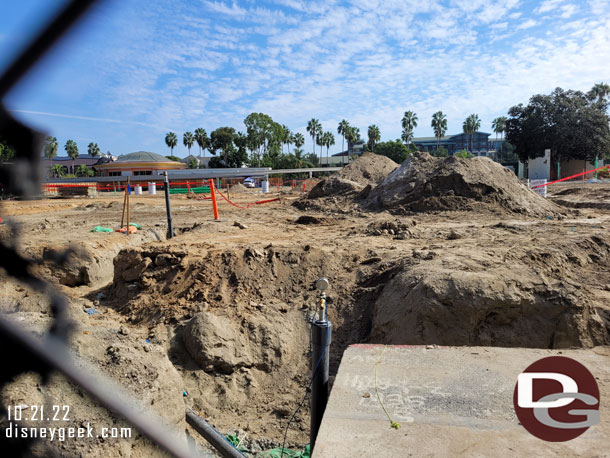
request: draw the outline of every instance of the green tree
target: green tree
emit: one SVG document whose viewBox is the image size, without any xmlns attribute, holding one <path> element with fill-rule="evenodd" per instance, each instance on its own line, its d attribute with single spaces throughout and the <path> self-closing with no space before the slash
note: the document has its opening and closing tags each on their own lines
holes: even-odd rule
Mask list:
<svg viewBox="0 0 610 458">
<path fill-rule="evenodd" d="M 418 118 L 415 112 L 410 111 L 406 111 L 403 116 L 401 121 L 402 129 L 402 134 L 401 138 L 406 145 L 408 145 L 411 143 L 413 136 L 413 132 L 417 124 Z"/>
<path fill-rule="evenodd" d="M 299 149 L 304 145 L 305 141 L 303 134 L 299 133 L 295 133 L 293 136 L 292 144 L 293 142 L 297 149 Z"/>
<path fill-rule="evenodd" d="M 408 147 L 399 139 L 393 141 L 392 140 L 384 142 L 378 143 L 376 146 L 376 154 L 382 155 L 388 157 L 396 162 L 400 164 L 407 159 L 410 153 Z"/>
<path fill-rule="evenodd" d="M 15 158 L 16 152 L 13 147 L 1 139 L 0 140 L 0 162 L 6 162 L 12 160 L 14 156 Z"/>
<path fill-rule="evenodd" d="M 94 171 L 83 164 L 81 164 L 76 168 L 75 175 L 78 177 L 89 177 L 94 175 Z"/>
<path fill-rule="evenodd" d="M 378 126 L 374 125 L 370 125 L 367 132 L 368 136 L 368 145 L 370 149 L 373 154 L 375 151 L 375 146 L 380 140 L 380 130 Z"/>
<path fill-rule="evenodd" d="M 188 161 L 187 167 L 190 169 L 197 169 L 199 165 L 198 160 L 193 157 L 190 157 Z"/>
<path fill-rule="evenodd" d="M 186 145 L 188 152 L 189 157 L 190 155 L 190 150 L 193 145 L 195 141 L 195 139 L 193 135 L 190 131 L 188 131 L 183 134 L 183 143 L 185 147 Z"/>
<path fill-rule="evenodd" d="M 55 157 L 56 157 L 58 150 L 58 142 L 56 137 L 48 136 L 47 135 L 44 147 L 44 155 L 50 162 Z"/>
<path fill-rule="evenodd" d="M 322 145 L 326 147 L 327 151 L 327 156 L 326 154 L 327 159 L 326 164 L 329 165 L 329 148 L 335 144 L 335 138 L 332 132 L 328 131 L 322 134 Z"/>
<path fill-rule="evenodd" d="M 347 130 L 345 135 L 348 142 L 348 150 L 350 146 L 361 141 L 360 133 L 359 128 L 351 126 L 349 126 Z"/>
<path fill-rule="evenodd" d="M 88 154 L 93 158 L 100 154 L 100 149 L 97 143 L 90 142 L 88 146 Z"/>
<path fill-rule="evenodd" d="M 557 88 L 549 95 L 535 95 L 530 98 L 528 105 L 524 106 L 521 104 L 510 108 L 506 125 L 506 139 L 515 147 L 515 151 L 523 161 L 543 155 L 546 148 L 551 150 L 552 160 L 556 162 L 565 159 L 592 160 L 596 157 L 605 157 L 610 155 L 610 118 L 607 113 L 608 103 L 605 99 L 593 100 L 582 92 Z"/>
<path fill-rule="evenodd" d="M 492 128 L 496 135 L 496 145 L 498 138 L 498 134 L 501 134 L 501 138 L 500 149 L 499 155 L 502 156 L 502 152 L 503 136 L 506 129 L 506 124 L 507 118 L 504 116 L 495 118 L 492 122 Z"/>
<path fill-rule="evenodd" d="M 194 138 L 199 148 L 199 157 L 201 158 L 202 149 L 204 151 L 208 147 L 209 141 L 206 130 L 202 128 L 197 128 L 194 132 Z M 205 157 L 205 153 L 204 152 L 204 157 Z"/>
<path fill-rule="evenodd" d="M 167 155 L 169 156 L 164 156 L 168 159 L 173 161 L 178 162 L 180 161 L 180 158 L 176 156 L 172 155 Z"/>
<path fill-rule="evenodd" d="M 72 161 L 71 173 L 74 173 L 74 160 L 78 158 L 79 154 L 78 147 L 76 143 L 73 140 L 69 139 L 66 143 L 64 147 L 67 154 L 70 158 Z"/>
<path fill-rule="evenodd" d="M 288 154 L 290 151 L 290 145 L 292 141 L 292 133 L 288 127 L 284 125 L 281 125 L 281 134 L 282 152 L 283 154 L 283 145 L 287 145 Z"/>
<path fill-rule="evenodd" d="M 305 155 L 304 159 L 314 165 L 312 166 L 315 167 L 319 166 L 320 163 L 319 158 L 316 154 L 315 152 L 313 153 L 309 153 L 306 155 Z"/>
<path fill-rule="evenodd" d="M 438 148 L 430 152 L 432 153 L 429 153 L 433 156 L 438 157 L 448 157 L 449 155 L 447 148 L 441 146 L 441 147 Z"/>
<path fill-rule="evenodd" d="M 178 140 L 176 134 L 173 132 L 168 132 L 165 137 L 165 141 L 166 145 L 170 148 L 170 155 L 173 155 L 173 148 L 177 146 Z"/>
<path fill-rule="evenodd" d="M 315 152 L 315 146 L 318 142 L 317 143 L 317 139 L 322 128 L 320 123 L 318 119 L 313 118 L 308 122 L 306 130 L 312 138 L 313 152 L 314 154 Z"/>
<path fill-rule="evenodd" d="M 234 140 L 236 133 L 235 129 L 231 127 L 219 127 L 210 134 L 210 150 L 214 155 L 219 149 L 222 153 L 223 159 L 225 167 L 229 167 L 229 155 L 231 155 L 235 149 Z"/>
<path fill-rule="evenodd" d="M 595 84 L 591 90 L 586 95 L 592 100 L 596 100 L 600 102 L 610 95 L 610 85 L 603 82 Z"/>
<path fill-rule="evenodd" d="M 344 144 L 346 137 L 347 130 L 348 130 L 350 126 L 348 121 L 344 119 L 338 124 L 337 132 L 342 136 L 342 148 L 341 152 L 344 153 L 345 151 Z M 348 156 L 346 154 L 344 157 Z"/>
<path fill-rule="evenodd" d="M 257 158 L 257 164 L 260 164 L 262 154 L 267 153 L 273 148 L 274 152 L 281 146 L 282 138 L 281 126 L 273 121 L 271 117 L 263 113 L 252 113 L 244 119 L 248 141 L 246 141 L 253 154 L 256 152 Z"/>
<path fill-rule="evenodd" d="M 438 151 L 440 146 L 440 142 L 441 138 L 445 135 L 447 128 L 447 117 L 442 111 L 438 111 L 433 114 L 431 124 L 432 129 L 433 127 L 434 134 L 437 140 L 437 144 L 436 149 Z"/>
<path fill-rule="evenodd" d="M 470 137 L 470 153 L 473 149 L 473 138 L 475 133 L 479 130 L 481 122 L 477 114 L 470 114 L 463 123 L 463 132 Z"/>
<path fill-rule="evenodd" d="M 460 158 L 472 158 L 475 156 L 469 152 L 465 150 L 460 150 L 462 151 L 456 152 L 454 156 Z"/>
<path fill-rule="evenodd" d="M 61 164 L 56 164 L 51 167 L 49 171 L 52 177 L 58 178 L 62 178 L 64 175 L 64 168 Z"/>
</svg>

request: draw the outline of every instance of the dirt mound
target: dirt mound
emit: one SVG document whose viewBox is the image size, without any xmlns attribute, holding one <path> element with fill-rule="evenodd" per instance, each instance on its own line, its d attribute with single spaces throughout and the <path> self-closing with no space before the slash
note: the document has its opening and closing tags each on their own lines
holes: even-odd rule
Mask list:
<svg viewBox="0 0 610 458">
<path fill-rule="evenodd" d="M 398 164 L 386 156 L 377 155 L 372 153 L 366 153 L 346 166 L 339 172 L 335 176 L 343 179 L 352 181 L 364 186 L 368 185 L 375 186 L 382 182 L 386 176 L 398 167 Z"/>
<path fill-rule="evenodd" d="M 455 157 L 437 158 L 425 153 L 415 153 L 397 169 L 388 175 L 382 183 L 371 191 L 364 204 L 371 209 L 387 209 L 394 212 L 411 211 L 484 210 L 489 211 L 517 213 L 541 217 L 561 214 L 558 207 L 524 186 L 510 170 L 484 157 L 465 159 Z"/>
<path fill-rule="evenodd" d="M 542 247 L 531 250 L 513 250 L 514 255 L 501 260 L 492 252 L 478 254 L 472 259 L 431 250 L 414 250 L 410 258 L 380 274 L 381 280 L 390 277 L 375 301 L 370 342 L 399 345 L 404 344 L 472 345 L 551 348 L 587 347 L 610 344 L 610 334 L 607 319 L 592 296 L 579 284 L 580 278 L 577 268 L 595 259 L 596 264 L 605 265 L 610 262 L 610 244 L 600 237 L 592 237 L 560 247 Z"/>
<path fill-rule="evenodd" d="M 244 185 L 240 183 L 236 183 L 238 184 L 235 184 L 230 187 L 230 191 L 236 193 L 242 193 L 249 192 L 249 189 L 244 186 Z"/>
<path fill-rule="evenodd" d="M 360 192 L 363 188 L 359 183 L 347 179 L 336 177 L 330 177 L 330 178 L 320 181 L 308 194 L 307 198 L 314 199 L 322 197 L 347 195 Z"/>
</svg>

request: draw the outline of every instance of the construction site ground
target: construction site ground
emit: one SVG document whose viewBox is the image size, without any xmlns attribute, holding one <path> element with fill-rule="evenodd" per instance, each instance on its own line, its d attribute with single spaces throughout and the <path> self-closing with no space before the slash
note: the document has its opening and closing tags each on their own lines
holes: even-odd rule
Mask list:
<svg viewBox="0 0 610 458">
<path fill-rule="evenodd" d="M 607 349 L 610 321 L 610 210 L 599 202 L 610 202 L 610 184 L 575 183 L 552 186 L 547 200 L 571 201 L 545 216 L 473 210 L 413 212 L 361 209 L 334 197 L 305 210 L 291 205 L 303 196 L 300 189 L 283 188 L 263 196 L 282 200 L 238 209 L 219 198 L 220 221 L 213 221 L 211 201 L 171 195 L 175 237 L 168 241 L 164 196 L 131 195 L 131 220 L 143 228 L 134 234 L 90 232 L 96 225 L 119 229 L 123 195 L 102 194 L 97 197 L 0 202 L 1 235 L 19 234 L 12 239 L 27 256 L 45 259 L 54 251 L 72 247 L 77 250 L 60 269 L 43 260 L 39 271 L 70 298 L 70 316 L 77 325 L 72 342 L 75 353 L 103 371 L 164 417 L 177 431 L 187 431 L 203 450 L 203 441 L 184 424 L 184 401 L 224 433 L 236 432 L 254 452 L 280 446 L 288 419 L 303 397 L 310 376 L 308 319 L 316 310 L 315 278 L 327 276 L 331 284 L 328 301 L 334 330 L 330 361 L 332 378 L 336 373 L 345 348 L 354 343 L 446 345 L 462 346 L 469 354 L 473 347 L 583 348 L 610 363 Z M 3 277 L 0 289 L 0 309 L 38 333 L 52 322 L 48 305 L 40 294 Z M 137 437 L 128 443 L 57 444 L 83 456 L 105 456 L 118 449 L 123 457 L 151 456 L 147 443 Z M 71 403 L 76 421 L 106 418 L 99 408 L 74 390 L 50 390 L 53 399 Z M 2 392 L 4 403 L 27 402 L 31 394 L 40 392 L 40 380 L 27 373 Z M 306 401 L 289 429 L 287 445 L 298 449 L 309 441 L 309 409 Z M 424 311 L 394 307 L 404 287 L 433 304 Z M 242 206 L 264 198 L 255 189 L 231 194 L 229 199 Z M 562 314 L 546 309 L 547 302 L 563 304 Z M 457 456 L 471 456 L 467 448 L 456 448 Z M 606 376 L 600 387 L 607 396 L 609 382 Z M 530 361 L 526 356 L 518 360 L 527 366 Z M 59 378 L 51 383 L 70 385 Z"/>
</svg>

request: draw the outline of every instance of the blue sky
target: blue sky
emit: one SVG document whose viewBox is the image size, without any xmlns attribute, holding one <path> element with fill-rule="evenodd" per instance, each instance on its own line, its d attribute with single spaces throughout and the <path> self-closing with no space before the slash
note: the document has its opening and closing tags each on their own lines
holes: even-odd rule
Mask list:
<svg viewBox="0 0 610 458">
<path fill-rule="evenodd" d="M 430 117 L 438 109 L 448 114 L 448 133 L 458 133 L 466 116 L 476 112 L 482 120 L 481 130 L 491 132 L 491 120 L 537 93 L 547 93 L 556 88 L 587 90 L 595 83 L 610 80 L 610 0 L 563 1 L 476 0 L 424 1 L 397 0 L 311 1 L 289 0 L 252 1 L 210 0 L 109 0 L 100 2 L 91 13 L 4 101 L 15 115 L 57 137 L 61 148 L 72 137 L 84 153 L 90 140 L 98 143 L 101 150 L 119 154 L 140 150 L 169 154 L 163 136 L 172 129 L 182 140 L 182 133 L 202 126 L 209 132 L 225 124 L 244 131 L 243 119 L 251 112 L 262 112 L 306 136 L 305 152 L 311 151 L 311 141 L 304 128 L 313 116 L 336 135 L 336 144 L 330 154 L 341 150 L 341 139 L 336 132 L 338 122 L 345 118 L 365 135 L 368 124 L 378 124 L 383 141 L 400 137 L 400 120 L 405 110 L 415 111 L 420 121 L 414 136 L 431 136 Z M 43 24 L 46 15 L 64 2 L 59 0 L 0 1 L 0 65 L 5 66 L 30 36 L 32 25 Z M 185 157 L 186 150 L 181 141 L 174 153 Z"/>
</svg>

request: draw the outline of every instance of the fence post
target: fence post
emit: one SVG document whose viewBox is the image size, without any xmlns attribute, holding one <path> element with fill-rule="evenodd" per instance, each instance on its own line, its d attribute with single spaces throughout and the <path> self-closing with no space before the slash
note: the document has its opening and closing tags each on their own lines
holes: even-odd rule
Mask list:
<svg viewBox="0 0 610 458">
<path fill-rule="evenodd" d="M 214 219 L 217 220 L 219 219 L 219 216 L 217 204 L 215 193 L 214 181 L 213 179 L 209 179 L 209 184 L 211 195 L 212 203 L 213 207 Z"/>
</svg>

